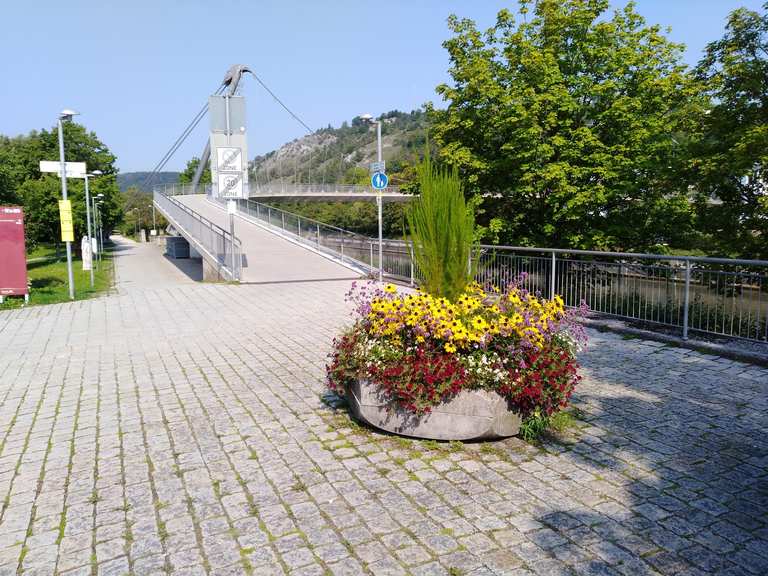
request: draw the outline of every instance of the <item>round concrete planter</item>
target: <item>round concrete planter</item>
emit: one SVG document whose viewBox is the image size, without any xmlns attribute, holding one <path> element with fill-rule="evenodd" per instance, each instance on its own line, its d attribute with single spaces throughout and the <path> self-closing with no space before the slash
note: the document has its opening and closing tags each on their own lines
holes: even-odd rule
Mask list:
<svg viewBox="0 0 768 576">
<path fill-rule="evenodd" d="M 461 440 L 490 439 L 514 436 L 519 432 L 521 420 L 519 414 L 509 408 L 507 400 L 495 392 L 484 390 L 463 390 L 450 400 L 434 407 L 429 414 L 419 416 L 398 407 L 392 402 L 385 399 L 376 385 L 361 379 L 351 386 L 348 394 L 351 411 L 357 418 L 385 431 L 401 435 L 419 438 L 441 440 Z"/>
</svg>

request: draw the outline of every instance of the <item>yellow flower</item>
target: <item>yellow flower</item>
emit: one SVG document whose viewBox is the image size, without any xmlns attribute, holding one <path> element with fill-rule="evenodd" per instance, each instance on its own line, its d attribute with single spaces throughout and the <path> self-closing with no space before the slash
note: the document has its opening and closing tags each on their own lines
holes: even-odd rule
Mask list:
<svg viewBox="0 0 768 576">
<path fill-rule="evenodd" d="M 387 284 L 384 290 L 388 293 L 393 294 L 397 292 L 397 288 L 394 284 L 388 283 L 390 284 Z"/>
<path fill-rule="evenodd" d="M 446 352 L 450 353 L 454 353 L 458 350 L 457 349 L 455 345 L 449 342 L 448 342 L 444 344 L 444 348 Z"/>
</svg>

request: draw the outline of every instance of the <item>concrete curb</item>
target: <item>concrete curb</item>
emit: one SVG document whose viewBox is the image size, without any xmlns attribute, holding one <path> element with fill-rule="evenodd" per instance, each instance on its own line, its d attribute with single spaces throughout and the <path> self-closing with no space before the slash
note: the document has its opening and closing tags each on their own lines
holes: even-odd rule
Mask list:
<svg viewBox="0 0 768 576">
<path fill-rule="evenodd" d="M 768 354 L 735 349 L 733 344 L 729 345 L 693 339 L 685 340 L 678 336 L 648 330 L 631 326 L 619 320 L 604 318 L 583 318 L 581 324 L 599 331 L 630 335 L 647 340 L 655 341 L 711 355 L 715 355 L 742 362 L 768 367 Z"/>
</svg>

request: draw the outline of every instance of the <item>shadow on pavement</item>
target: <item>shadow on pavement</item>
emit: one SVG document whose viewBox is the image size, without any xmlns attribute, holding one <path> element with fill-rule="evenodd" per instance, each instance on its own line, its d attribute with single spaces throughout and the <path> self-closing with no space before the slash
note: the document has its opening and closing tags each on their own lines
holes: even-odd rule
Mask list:
<svg viewBox="0 0 768 576">
<path fill-rule="evenodd" d="M 571 444 L 550 443 L 545 446 L 554 453 L 543 457 L 542 482 L 532 481 L 532 492 L 549 504 L 534 519 L 539 525 L 526 536 L 549 556 L 571 565 L 577 574 L 768 574 L 768 417 L 765 382 L 738 377 L 712 356 L 708 364 L 681 364 L 675 377 L 614 366 L 598 366 L 592 378 L 613 384 L 607 394 L 580 393 L 576 405 L 587 414 L 578 440 Z M 551 466 L 556 467 L 562 478 L 550 480 Z M 669 349 L 662 348 L 668 356 L 658 364 L 669 363 Z M 685 352 L 680 351 L 680 360 L 685 362 Z M 561 490 L 551 490 L 559 483 Z"/>
</svg>

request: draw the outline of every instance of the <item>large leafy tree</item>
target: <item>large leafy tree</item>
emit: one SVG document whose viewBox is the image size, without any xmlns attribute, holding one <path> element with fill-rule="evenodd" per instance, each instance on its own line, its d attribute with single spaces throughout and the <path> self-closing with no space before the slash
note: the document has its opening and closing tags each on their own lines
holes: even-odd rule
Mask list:
<svg viewBox="0 0 768 576">
<path fill-rule="evenodd" d="M 661 242 L 680 244 L 692 228 L 692 213 L 679 171 L 688 127 L 700 108 L 697 86 L 681 60 L 682 45 L 671 43 L 657 26 L 648 26 L 631 3 L 607 18 L 608 0 L 540 0 L 534 3 L 521 0 L 518 17 L 503 9 L 494 26 L 482 34 L 471 20 L 451 17 L 448 22 L 455 35 L 444 43 L 450 58 L 452 83 L 438 86 L 437 91 L 447 102 L 446 110 L 431 109 L 434 137 L 441 149 L 441 160 L 460 167 L 470 187 L 484 196 L 483 214 L 508 242 L 592 248 L 641 248 Z"/>
<path fill-rule="evenodd" d="M 719 40 L 709 44 L 696 71 L 712 100 L 711 108 L 703 118 L 700 138 L 693 144 L 691 165 L 696 181 L 696 188 L 700 194 L 701 220 L 711 239 L 712 245 L 723 252 L 748 257 L 768 258 L 768 123 L 768 2 L 761 13 L 741 8 L 730 14 L 724 36 Z"/>
<path fill-rule="evenodd" d="M 60 228 L 58 212 L 58 201 L 61 197 L 61 181 L 54 175 L 39 173 L 39 160 L 59 160 L 58 128 L 49 131 L 45 130 L 14 138 L 0 137 L 0 202 L 22 204 L 25 208 L 26 229 L 28 241 L 32 244 L 39 242 L 58 242 L 60 238 Z M 93 132 L 89 132 L 81 125 L 74 123 L 64 123 L 65 160 L 85 162 L 90 172 L 98 170 L 104 174 L 90 180 L 90 190 L 93 195 L 103 194 L 102 212 L 105 231 L 110 231 L 122 216 L 120 196 L 116 181 L 115 157 Z M 68 179 L 68 195 L 73 207 L 73 217 L 76 238 L 84 235 L 86 230 L 86 214 L 83 179 Z"/>
<path fill-rule="evenodd" d="M 179 184 L 191 184 L 200 161 L 199 157 L 194 157 L 188 161 L 186 167 L 179 175 Z M 211 173 L 209 165 L 203 171 L 200 182 L 200 184 L 211 184 Z"/>
</svg>

